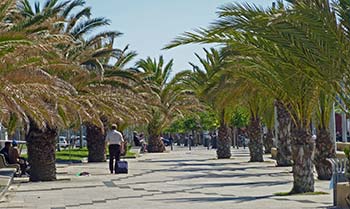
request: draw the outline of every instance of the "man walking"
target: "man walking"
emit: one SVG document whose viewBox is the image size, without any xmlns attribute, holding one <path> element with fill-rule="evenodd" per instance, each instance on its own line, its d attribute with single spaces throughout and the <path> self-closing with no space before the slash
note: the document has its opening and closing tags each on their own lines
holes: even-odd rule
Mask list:
<svg viewBox="0 0 350 209">
<path fill-rule="evenodd" d="M 114 170 L 115 174 L 116 172 L 117 174 L 118 162 L 120 159 L 120 155 L 123 150 L 123 145 L 122 147 L 124 140 L 122 134 L 118 131 L 117 130 L 117 125 L 115 124 L 114 123 L 111 127 L 111 131 L 107 133 L 106 140 L 107 145 L 108 143 L 109 153 L 109 168 L 112 175 Z M 113 170 L 113 168 L 114 160 L 115 158 L 115 165 Z"/>
</svg>

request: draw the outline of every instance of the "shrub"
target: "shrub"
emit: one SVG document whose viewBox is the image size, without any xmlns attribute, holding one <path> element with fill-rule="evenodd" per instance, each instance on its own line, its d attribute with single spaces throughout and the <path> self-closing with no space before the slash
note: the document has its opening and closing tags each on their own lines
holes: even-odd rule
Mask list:
<svg viewBox="0 0 350 209">
<path fill-rule="evenodd" d="M 344 152 L 348 161 L 347 162 L 346 171 L 345 175 L 348 180 L 349 184 L 350 182 L 350 148 L 348 147 L 347 146 L 344 150 Z"/>
</svg>

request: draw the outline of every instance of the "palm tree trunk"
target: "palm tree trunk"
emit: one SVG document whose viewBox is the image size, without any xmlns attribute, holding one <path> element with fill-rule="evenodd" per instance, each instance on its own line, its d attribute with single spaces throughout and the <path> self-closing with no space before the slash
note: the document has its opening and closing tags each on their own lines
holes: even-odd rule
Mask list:
<svg viewBox="0 0 350 209">
<path fill-rule="evenodd" d="M 147 129 L 149 135 L 149 139 L 147 149 L 148 152 L 155 153 L 160 153 L 166 151 L 165 146 L 162 140 L 161 139 L 161 126 L 162 126 L 164 121 L 161 118 L 161 113 L 158 111 L 153 110 L 153 116 L 151 120 L 149 121 Z"/>
<path fill-rule="evenodd" d="M 327 160 L 327 158 L 334 158 L 335 156 L 335 148 L 334 144 L 331 139 L 330 132 L 326 129 L 319 129 L 317 132 L 318 134 L 316 142 L 315 159 L 315 165 L 318 176 L 318 179 L 323 180 L 330 180 L 332 176 L 332 165 Z"/>
<path fill-rule="evenodd" d="M 311 135 L 307 130 L 299 128 L 292 128 L 292 148 L 293 170 L 293 178 L 294 176 L 293 187 L 291 193 L 292 194 L 311 192 L 314 192 L 314 179 L 313 170 L 314 166 L 313 162 L 313 158 L 314 142 Z"/>
<path fill-rule="evenodd" d="M 263 162 L 263 144 L 261 130 L 261 125 L 260 120 L 258 117 L 254 118 L 253 115 L 250 119 L 250 123 L 247 130 L 249 140 L 250 140 L 248 145 L 250 152 L 250 162 Z"/>
<path fill-rule="evenodd" d="M 86 136 L 88 152 L 88 162 L 104 162 L 106 161 L 105 148 L 106 150 L 105 143 L 105 137 L 101 128 L 96 126 L 96 125 L 90 123 L 86 123 L 86 132 L 87 136 Z"/>
<path fill-rule="evenodd" d="M 225 110 L 224 109 L 221 113 L 220 121 L 220 125 L 218 133 L 217 148 L 217 155 L 218 159 L 229 159 L 231 156 L 231 142 L 230 140 L 228 127 L 225 122 L 224 119 L 225 114 Z"/>
<path fill-rule="evenodd" d="M 52 181 L 56 180 L 56 160 L 55 156 L 56 140 L 58 132 L 57 128 L 48 127 L 44 130 L 39 129 L 35 123 L 32 120 L 30 123 L 30 128 L 26 138 L 27 144 L 28 157 L 28 161 L 30 165 L 30 176 L 29 180 L 34 182 L 41 181 Z"/>
<path fill-rule="evenodd" d="M 264 140 L 265 154 L 270 154 L 271 152 L 271 150 L 273 146 L 273 134 L 271 129 L 269 128 L 267 132 L 266 137 Z"/>
<path fill-rule="evenodd" d="M 290 166 L 292 165 L 291 154 L 291 123 L 292 123 L 290 114 L 286 109 L 282 103 L 276 100 L 275 104 L 277 108 L 278 131 L 277 142 L 277 166 Z"/>
<path fill-rule="evenodd" d="M 149 140 L 148 148 L 148 152 L 153 153 L 160 153 L 165 151 L 165 146 L 161 139 L 161 138 L 159 134 L 150 133 Z"/>
</svg>

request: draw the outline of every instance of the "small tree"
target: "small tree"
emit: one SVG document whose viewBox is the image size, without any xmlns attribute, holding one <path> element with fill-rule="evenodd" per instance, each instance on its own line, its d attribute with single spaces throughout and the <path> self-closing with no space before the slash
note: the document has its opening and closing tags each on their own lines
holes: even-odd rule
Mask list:
<svg viewBox="0 0 350 209">
<path fill-rule="evenodd" d="M 239 107 L 234 111 L 234 112 L 231 119 L 231 125 L 237 128 L 242 128 L 247 126 L 249 122 L 249 114 L 245 108 Z"/>
<path fill-rule="evenodd" d="M 216 114 L 210 111 L 207 111 L 199 113 L 200 119 L 200 124 L 203 129 L 204 130 L 211 131 L 216 130 L 219 126 L 219 122 L 217 118 Z"/>
</svg>

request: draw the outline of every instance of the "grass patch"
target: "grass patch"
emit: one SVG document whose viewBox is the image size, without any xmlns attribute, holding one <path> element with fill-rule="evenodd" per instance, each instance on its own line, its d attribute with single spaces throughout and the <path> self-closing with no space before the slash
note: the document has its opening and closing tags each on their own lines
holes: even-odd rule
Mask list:
<svg viewBox="0 0 350 209">
<path fill-rule="evenodd" d="M 69 149 L 58 151 L 60 152 L 56 152 L 56 161 L 80 161 L 88 156 L 88 152 L 87 148 L 81 148 L 77 149 L 73 149 L 69 150 Z"/>
<path fill-rule="evenodd" d="M 315 191 L 317 192 L 310 192 L 298 194 L 292 194 L 289 192 L 279 192 L 273 194 L 276 196 L 285 196 L 300 195 L 326 195 L 330 193 L 319 191 Z"/>
<path fill-rule="evenodd" d="M 67 149 L 59 151 L 56 152 L 56 161 L 82 161 L 83 159 L 88 157 L 88 149 L 86 148 L 80 148 L 76 149 L 70 149 L 72 150 Z M 136 153 L 130 151 L 130 150 L 129 146 L 126 154 L 124 157 L 128 158 L 132 158 L 136 157 Z M 28 158 L 27 154 L 21 156 Z M 107 155 L 109 154 L 107 149 Z"/>
</svg>

